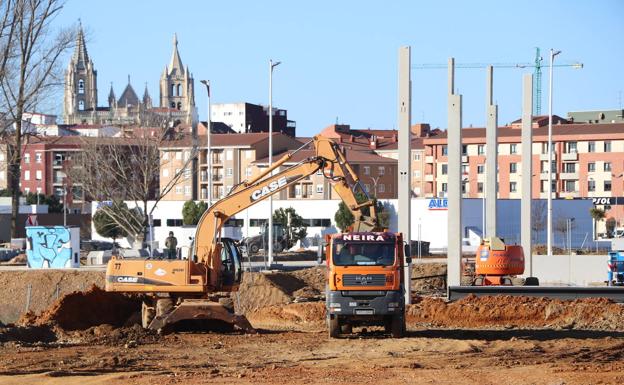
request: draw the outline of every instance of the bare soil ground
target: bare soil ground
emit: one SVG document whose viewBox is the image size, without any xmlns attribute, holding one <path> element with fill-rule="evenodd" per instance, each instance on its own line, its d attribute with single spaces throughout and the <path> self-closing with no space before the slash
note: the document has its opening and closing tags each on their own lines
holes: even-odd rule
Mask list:
<svg viewBox="0 0 624 385">
<path fill-rule="evenodd" d="M 329 339 L 326 332 L 324 302 L 314 301 L 324 290 L 324 268 L 313 268 L 292 273 L 248 274 L 234 302 L 258 330 L 259 334 L 188 332 L 160 336 L 140 328 L 135 311 L 136 299 L 103 292 L 96 287 L 63 296 L 41 311 L 24 314 L 17 325 L 0 325 L 0 384 L 254 384 L 455 384 L 621 384 L 624 380 L 624 307 L 605 300 L 594 299 L 571 301 L 509 297 L 471 297 L 452 303 L 430 296 L 417 297 L 407 311 L 408 333 L 406 338 L 392 340 L 374 328 L 359 329 L 349 338 Z M 442 267 L 429 266 L 416 273 L 423 277 L 421 291 L 436 291 L 440 283 L 438 275 Z"/>
</svg>

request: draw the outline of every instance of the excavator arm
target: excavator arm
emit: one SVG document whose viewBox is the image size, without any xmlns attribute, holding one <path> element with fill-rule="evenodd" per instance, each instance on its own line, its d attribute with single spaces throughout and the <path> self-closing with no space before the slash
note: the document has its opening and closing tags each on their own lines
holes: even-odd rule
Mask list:
<svg viewBox="0 0 624 385">
<path fill-rule="evenodd" d="M 220 246 L 219 237 L 223 226 L 230 217 L 267 198 L 283 190 L 322 169 L 323 176 L 329 179 L 334 189 L 353 214 L 355 219 L 352 231 L 373 231 L 378 229 L 375 212 L 374 202 L 369 198 L 364 202 L 358 202 L 354 191 L 359 187 L 366 196 L 366 191 L 362 188 L 358 177 L 348 163 L 342 151 L 336 143 L 330 139 L 320 136 L 315 136 L 311 141 L 315 150 L 314 155 L 278 172 L 274 172 L 291 159 L 294 154 L 310 144 L 309 142 L 292 153 L 287 154 L 258 176 L 234 187 L 228 195 L 214 204 L 205 211 L 198 224 L 194 243 L 193 254 L 197 262 L 205 265 L 210 271 L 208 284 L 214 287 L 219 287 L 219 274 L 213 274 L 221 270 Z M 361 210 L 366 207 L 370 207 L 371 216 L 365 216 Z"/>
</svg>

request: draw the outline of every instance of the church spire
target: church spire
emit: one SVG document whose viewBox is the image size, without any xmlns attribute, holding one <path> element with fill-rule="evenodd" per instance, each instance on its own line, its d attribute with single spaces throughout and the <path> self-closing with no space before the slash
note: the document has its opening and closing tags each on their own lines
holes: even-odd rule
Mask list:
<svg viewBox="0 0 624 385">
<path fill-rule="evenodd" d="M 116 107 L 116 98 L 113 87 L 113 83 L 111 81 L 110 88 L 108 99 L 109 107 L 112 108 Z"/>
<path fill-rule="evenodd" d="M 79 25 L 78 34 L 76 40 L 76 45 L 73 57 L 73 61 L 78 64 L 81 64 L 86 67 L 86 65 L 89 61 L 84 35 L 83 28 L 79 19 Z"/>
<path fill-rule="evenodd" d="M 184 69 L 178 50 L 178 45 L 177 34 L 174 34 L 173 43 L 173 51 L 172 55 L 168 69 L 168 74 L 172 74 L 176 72 L 176 71 L 183 75 Z"/>
<path fill-rule="evenodd" d="M 150 96 L 148 91 L 147 82 L 145 84 L 145 88 L 142 100 L 143 104 L 146 108 L 152 108 L 152 101 L 151 96 Z"/>
</svg>

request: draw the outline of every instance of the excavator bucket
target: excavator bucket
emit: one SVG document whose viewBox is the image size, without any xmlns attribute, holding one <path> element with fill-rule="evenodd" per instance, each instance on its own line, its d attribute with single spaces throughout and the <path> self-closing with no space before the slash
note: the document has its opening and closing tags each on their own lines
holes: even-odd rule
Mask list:
<svg viewBox="0 0 624 385">
<path fill-rule="evenodd" d="M 161 315 L 156 315 L 147 328 L 161 332 L 165 331 L 170 326 L 181 321 L 190 320 L 205 320 L 210 321 L 214 320 L 222 322 L 246 333 L 255 333 L 256 331 L 244 316 L 233 314 L 220 304 L 215 302 L 204 299 L 186 299 L 169 311 Z"/>
</svg>

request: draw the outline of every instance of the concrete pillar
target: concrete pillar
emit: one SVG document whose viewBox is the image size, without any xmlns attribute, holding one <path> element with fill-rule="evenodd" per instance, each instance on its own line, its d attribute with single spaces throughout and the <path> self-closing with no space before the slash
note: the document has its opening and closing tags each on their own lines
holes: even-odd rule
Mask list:
<svg viewBox="0 0 624 385">
<path fill-rule="evenodd" d="M 461 279 L 461 264 L 462 242 L 463 233 L 461 220 L 462 218 L 462 194 L 461 189 L 462 181 L 461 168 L 462 146 L 462 100 L 461 95 L 454 95 L 454 59 L 450 58 L 448 62 L 448 123 L 447 134 L 448 172 L 447 196 L 448 202 L 448 230 L 447 285 L 454 286 L 460 285 Z"/>
<path fill-rule="evenodd" d="M 522 185 L 521 208 L 521 244 L 523 248 L 525 256 L 525 274 L 528 276 L 533 276 L 532 263 L 532 244 L 531 240 L 532 222 L 531 214 L 532 196 L 532 97 L 533 93 L 532 86 L 533 78 L 532 74 L 524 74 L 523 79 L 522 128 L 521 136 L 522 162 Z"/>
<path fill-rule="evenodd" d="M 411 132 L 410 128 L 411 120 L 411 79 L 410 75 L 411 65 L 411 46 L 399 47 L 398 90 L 398 127 L 399 131 L 398 136 L 398 205 L 398 230 L 403 234 L 404 240 L 407 244 L 411 244 L 411 163 L 410 159 L 411 151 Z M 405 300 L 406 304 L 411 303 L 411 264 L 404 264 L 404 276 Z"/>
<path fill-rule="evenodd" d="M 485 170 L 486 176 L 486 185 L 485 190 L 486 198 L 486 237 L 496 236 L 497 190 L 497 178 L 498 174 L 497 163 L 498 144 L 497 137 L 497 106 L 493 104 L 493 67 L 488 65 L 487 71 L 486 106 L 486 166 Z"/>
</svg>

